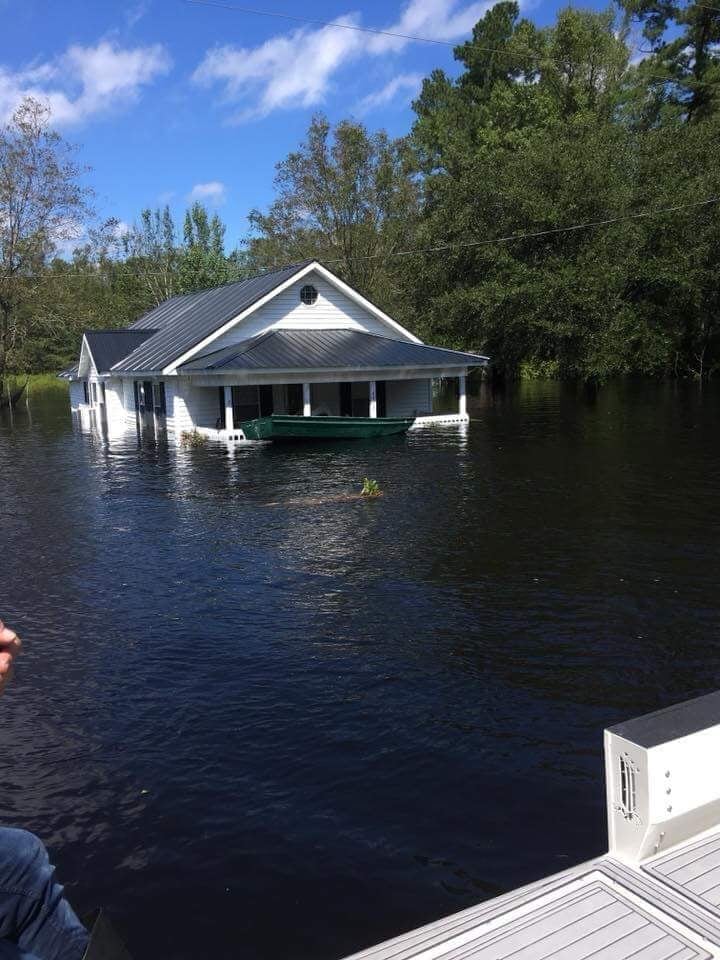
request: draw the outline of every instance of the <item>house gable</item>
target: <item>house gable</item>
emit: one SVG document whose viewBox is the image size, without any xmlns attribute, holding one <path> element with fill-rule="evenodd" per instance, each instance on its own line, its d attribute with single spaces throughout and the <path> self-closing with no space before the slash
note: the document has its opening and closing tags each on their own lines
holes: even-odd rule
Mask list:
<svg viewBox="0 0 720 960">
<path fill-rule="evenodd" d="M 222 327 L 168 366 L 165 372 L 172 373 L 194 356 L 222 349 L 253 337 L 272 329 L 349 329 L 395 339 L 420 343 L 419 339 L 385 314 L 320 264 L 315 262 L 284 283 L 260 302 Z M 317 301 L 311 305 L 302 304 L 299 291 L 307 284 L 312 284 L 318 291 Z"/>
<path fill-rule="evenodd" d="M 77 378 L 97 377 L 97 369 L 86 339 L 84 335 L 83 337 L 78 365 Z"/>
</svg>

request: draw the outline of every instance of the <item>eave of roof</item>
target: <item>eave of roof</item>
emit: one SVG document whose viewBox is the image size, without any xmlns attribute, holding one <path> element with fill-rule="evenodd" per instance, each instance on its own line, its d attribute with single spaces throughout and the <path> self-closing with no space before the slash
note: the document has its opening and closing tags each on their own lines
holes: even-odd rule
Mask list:
<svg viewBox="0 0 720 960">
<path fill-rule="evenodd" d="M 383 337 L 363 332 L 344 329 L 306 330 L 279 330 L 270 331 L 232 346 L 193 359 L 179 368 L 180 373 L 224 373 L 235 371 L 317 370 L 322 369 L 437 368 L 463 368 L 487 364 L 488 357 Z"/>
</svg>

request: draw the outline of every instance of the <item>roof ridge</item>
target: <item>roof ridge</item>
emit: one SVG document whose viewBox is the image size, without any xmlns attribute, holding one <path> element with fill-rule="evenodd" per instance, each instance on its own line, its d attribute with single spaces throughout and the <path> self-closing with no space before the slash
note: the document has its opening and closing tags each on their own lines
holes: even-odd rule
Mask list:
<svg viewBox="0 0 720 960">
<path fill-rule="evenodd" d="M 207 359 L 222 353 L 226 353 L 230 351 L 237 351 L 235 355 L 243 355 L 251 350 L 263 340 L 264 340 L 271 334 L 278 331 L 270 329 L 240 341 L 235 344 L 230 344 L 190 359 L 194 360 Z M 243 347 L 245 349 L 238 349 Z"/>
<path fill-rule="evenodd" d="M 229 280 L 215 286 L 201 289 L 181 296 L 194 296 L 214 291 L 238 284 L 248 283 L 252 281 L 270 276 L 274 274 L 289 271 L 294 269 L 298 270 L 314 262 L 318 262 L 315 258 L 311 258 L 277 267 L 256 273 L 244 278 Z"/>
<path fill-rule="evenodd" d="M 92 329 L 83 330 L 84 334 L 108 334 L 129 333 L 134 334 L 148 332 L 157 332 L 156 330 L 148 328 L 133 328 L 121 327 L 117 328 L 111 327 L 106 328 Z"/>
</svg>

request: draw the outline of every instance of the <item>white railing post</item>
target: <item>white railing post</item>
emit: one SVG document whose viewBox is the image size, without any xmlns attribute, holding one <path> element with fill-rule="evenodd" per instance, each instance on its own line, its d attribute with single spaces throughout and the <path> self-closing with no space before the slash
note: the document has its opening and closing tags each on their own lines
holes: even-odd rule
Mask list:
<svg viewBox="0 0 720 960">
<path fill-rule="evenodd" d="M 369 414 L 370 418 L 377 418 L 377 398 L 376 381 L 369 381 Z"/>
<path fill-rule="evenodd" d="M 466 383 L 466 375 L 462 375 L 458 377 L 459 383 L 459 407 L 458 412 L 460 416 L 464 418 L 467 417 L 467 406 Z"/>
<path fill-rule="evenodd" d="M 225 413 L 225 430 L 231 433 L 234 429 L 234 418 L 232 398 L 232 386 L 225 386 L 224 389 Z"/>
<path fill-rule="evenodd" d="M 312 415 L 311 396 L 311 387 L 309 383 L 303 383 L 303 416 L 308 417 Z"/>
</svg>

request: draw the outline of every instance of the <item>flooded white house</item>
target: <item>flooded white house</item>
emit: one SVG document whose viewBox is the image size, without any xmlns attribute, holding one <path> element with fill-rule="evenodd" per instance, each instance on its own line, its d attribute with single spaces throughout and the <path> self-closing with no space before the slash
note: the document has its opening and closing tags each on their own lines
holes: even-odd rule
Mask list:
<svg viewBox="0 0 720 960">
<path fill-rule="evenodd" d="M 175 435 L 194 430 L 221 440 L 244 440 L 241 423 L 274 414 L 319 417 L 415 418 L 416 422 L 467 422 L 466 377 L 470 368 L 487 364 L 487 357 L 427 345 L 316 260 L 280 268 L 271 273 L 168 299 L 123 330 L 85 331 L 78 364 L 61 375 L 69 381 L 72 410 L 97 417 L 112 431 L 135 425 L 140 417 Z M 458 378 L 457 411 L 432 418 L 432 383 L 435 378 Z"/>
</svg>

